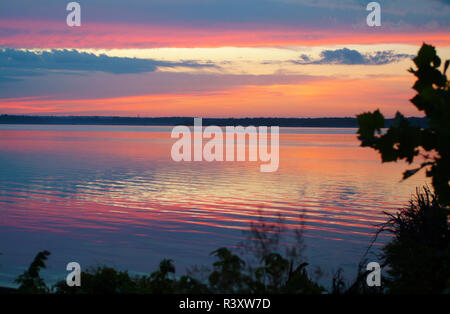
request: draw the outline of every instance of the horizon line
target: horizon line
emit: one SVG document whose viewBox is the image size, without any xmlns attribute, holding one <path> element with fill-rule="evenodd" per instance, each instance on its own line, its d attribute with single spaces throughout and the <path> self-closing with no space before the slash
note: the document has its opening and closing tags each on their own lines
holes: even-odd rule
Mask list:
<svg viewBox="0 0 450 314">
<path fill-rule="evenodd" d="M 105 115 L 47 115 L 25 114 L 4 114 L 0 113 L 0 117 L 4 117 L 8 116 L 13 117 L 19 117 L 42 118 L 113 118 L 136 119 L 192 119 L 196 118 L 209 119 L 225 120 L 230 119 L 240 120 L 245 119 L 357 119 L 357 115 L 353 116 L 331 116 L 309 117 L 292 117 L 274 116 L 270 117 L 258 116 L 252 117 L 248 116 L 244 117 L 212 117 L 190 116 L 127 116 Z M 405 116 L 405 118 L 410 118 L 423 119 L 427 117 L 413 116 Z M 394 119 L 395 116 L 391 117 L 385 117 L 385 119 Z"/>
</svg>

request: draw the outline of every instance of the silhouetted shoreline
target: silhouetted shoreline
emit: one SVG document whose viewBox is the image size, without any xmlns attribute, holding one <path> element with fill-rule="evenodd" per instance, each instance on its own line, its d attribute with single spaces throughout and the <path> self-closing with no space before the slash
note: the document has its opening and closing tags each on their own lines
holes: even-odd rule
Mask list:
<svg viewBox="0 0 450 314">
<path fill-rule="evenodd" d="M 103 116 L 42 116 L 20 115 L 0 115 L 0 124 L 40 124 L 63 125 L 131 125 L 144 126 L 167 126 L 182 125 L 193 126 L 194 122 L 194 117 L 125 117 Z M 222 126 L 235 125 L 250 126 L 248 125 L 260 126 L 301 127 L 321 127 L 344 128 L 357 128 L 358 124 L 357 119 L 352 117 L 325 117 L 323 118 L 203 118 L 202 124 L 205 126 L 212 125 Z M 428 126 L 426 118 L 411 117 L 407 119 L 414 125 L 424 127 Z M 393 119 L 386 119 L 386 127 L 390 127 L 392 123 Z"/>
</svg>

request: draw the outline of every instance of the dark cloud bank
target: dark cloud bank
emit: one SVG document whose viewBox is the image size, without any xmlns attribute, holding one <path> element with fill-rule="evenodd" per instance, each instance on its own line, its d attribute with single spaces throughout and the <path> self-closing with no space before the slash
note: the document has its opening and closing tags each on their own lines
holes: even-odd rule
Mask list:
<svg viewBox="0 0 450 314">
<path fill-rule="evenodd" d="M 51 70 L 70 71 L 99 71 L 107 73 L 120 74 L 132 74 L 156 71 L 158 67 L 192 67 L 196 68 L 207 67 L 216 67 L 211 64 L 201 64 L 193 61 L 173 62 L 160 61 L 149 59 L 143 59 L 120 57 L 111 57 L 103 54 L 99 55 L 73 50 L 55 50 L 39 52 L 24 50 L 5 48 L 7 49 L 0 49 L 0 69 L 2 69 L 2 73 L 0 81 L 15 80 L 14 77 L 29 76 L 39 75 Z"/>
</svg>

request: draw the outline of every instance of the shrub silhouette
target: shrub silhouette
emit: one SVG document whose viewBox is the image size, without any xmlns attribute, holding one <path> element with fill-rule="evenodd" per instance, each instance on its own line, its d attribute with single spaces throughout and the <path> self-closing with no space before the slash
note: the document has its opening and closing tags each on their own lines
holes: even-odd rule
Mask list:
<svg viewBox="0 0 450 314">
<path fill-rule="evenodd" d="M 306 271 L 307 263 L 301 261 L 299 253 L 303 248 L 299 248 L 297 243 L 302 243 L 301 232 L 296 232 L 297 242 L 291 247 L 286 247 L 283 254 L 279 243 L 280 235 L 276 233 L 283 231 L 283 222 L 280 218 L 277 222 L 267 223 L 260 221 L 251 225 L 247 247 L 259 248 L 256 259 L 252 265 L 236 252 L 224 247 L 217 249 L 210 254 L 216 258 L 208 272 L 207 280 L 203 281 L 190 274 L 177 277 L 174 262 L 169 259 L 165 259 L 160 262 L 158 269 L 150 274 L 131 277 L 127 272 L 121 272 L 109 267 L 103 266 L 89 269 L 81 274 L 82 287 L 68 287 L 65 281 L 58 282 L 54 287 L 54 292 L 60 294 L 136 294 L 145 293 L 162 294 L 181 293 L 185 294 L 192 293 L 200 294 L 213 293 L 306 293 L 310 294 L 321 293 L 326 290 L 311 279 Z M 268 229 L 275 233 L 269 234 Z"/>
<path fill-rule="evenodd" d="M 208 291 L 205 286 L 192 277 L 186 275 L 177 280 L 174 276 L 175 272 L 175 268 L 172 260 L 165 259 L 160 262 L 159 269 L 147 275 L 130 276 L 127 271 L 118 271 L 113 268 L 105 266 L 101 266 L 89 269 L 85 272 L 81 272 L 82 283 L 81 287 L 68 287 L 65 281 L 58 282 L 54 287 L 55 294 L 150 294 L 193 293 L 207 293 Z"/>
<path fill-rule="evenodd" d="M 259 219 L 255 222 L 251 223 L 250 229 L 247 233 L 247 239 L 241 243 L 243 251 L 248 257 L 246 272 L 249 292 L 254 293 L 281 293 L 312 294 L 321 293 L 326 290 L 311 279 L 306 269 L 308 265 L 303 255 L 305 248 L 303 234 L 304 229 L 303 222 L 303 214 L 299 215 L 300 227 L 293 230 L 289 230 L 285 221 L 279 215 L 277 220 L 269 222 L 265 220 L 264 216 L 260 214 Z M 284 245 L 287 243 L 293 243 L 290 245 Z"/>
<path fill-rule="evenodd" d="M 40 276 L 40 271 L 42 268 L 46 268 L 45 262 L 50 254 L 50 252 L 45 250 L 38 253 L 29 267 L 26 271 L 15 280 L 16 283 L 20 284 L 18 290 L 20 293 L 24 293 L 31 294 L 31 293 L 38 294 L 48 293 L 49 289 L 46 285 L 44 281 Z"/>
<path fill-rule="evenodd" d="M 390 293 L 442 293 L 446 288 L 450 288 L 450 228 L 448 219 L 449 209 L 440 206 L 435 196 L 427 187 L 417 190 L 416 195 L 410 202 L 409 206 L 395 214 L 386 214 L 391 217 L 382 227 L 380 231 L 388 231 L 394 235 L 394 239 L 383 247 L 382 259 L 388 268 L 387 286 Z"/>
<path fill-rule="evenodd" d="M 164 294 L 180 293 L 185 294 L 193 293 L 197 294 L 216 293 L 280 293 L 284 292 L 297 293 L 321 293 L 324 289 L 309 279 L 305 268 L 307 264 L 303 264 L 293 271 L 289 269 L 289 261 L 277 254 L 273 254 L 264 258 L 263 266 L 255 268 L 255 273 L 251 274 L 245 266 L 245 262 L 238 256 L 226 248 L 220 248 L 211 253 L 218 259 L 213 263 L 213 270 L 209 275 L 208 282 L 204 283 L 188 274 L 176 279 L 175 274 L 175 268 L 171 260 L 165 260 L 161 261 L 159 269 L 149 275 L 131 277 L 127 272 L 121 272 L 109 267 L 103 266 L 87 270 L 81 274 L 82 282 L 81 287 L 68 287 L 65 281 L 60 281 L 53 287 L 53 291 L 58 294 L 139 294 L 143 293 Z M 267 281 L 266 276 L 273 278 Z M 42 292 L 49 292 L 48 289 Z M 27 292 L 23 290 L 18 292 Z"/>
<path fill-rule="evenodd" d="M 220 248 L 210 253 L 218 259 L 217 261 L 213 263 L 214 270 L 209 277 L 209 283 L 213 291 L 220 293 L 236 293 L 243 290 L 245 286 L 245 282 L 249 280 L 243 273 L 245 262 L 238 256 L 234 254 L 227 248 Z"/>
</svg>

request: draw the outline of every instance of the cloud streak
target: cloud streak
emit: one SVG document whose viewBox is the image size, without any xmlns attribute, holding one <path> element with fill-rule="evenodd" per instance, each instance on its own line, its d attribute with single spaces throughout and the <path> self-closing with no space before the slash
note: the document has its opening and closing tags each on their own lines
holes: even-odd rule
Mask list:
<svg viewBox="0 0 450 314">
<path fill-rule="evenodd" d="M 309 56 L 305 54 L 299 57 L 302 60 L 296 60 L 292 63 L 299 64 L 330 64 L 353 65 L 383 65 L 401 61 L 406 58 L 410 58 L 414 57 L 413 55 L 403 54 L 397 54 L 390 50 L 388 51 L 379 51 L 370 54 L 368 53 L 364 54 L 354 49 L 342 48 L 343 49 L 329 50 L 323 50 L 320 54 L 320 59 L 313 59 Z"/>
<path fill-rule="evenodd" d="M 173 62 L 161 61 L 149 59 L 144 59 L 121 57 L 111 57 L 103 54 L 99 55 L 75 50 L 54 50 L 40 52 L 36 51 L 13 49 L 7 48 L 5 49 L 0 49 L 0 68 L 2 72 L 0 79 L 4 80 L 14 80 L 15 77 L 24 77 L 41 75 L 53 70 L 62 71 L 95 72 L 95 71 L 116 74 L 136 74 L 156 71 L 160 67 L 188 67 L 192 68 L 217 67 L 212 64 L 201 64 L 193 61 Z"/>
</svg>

